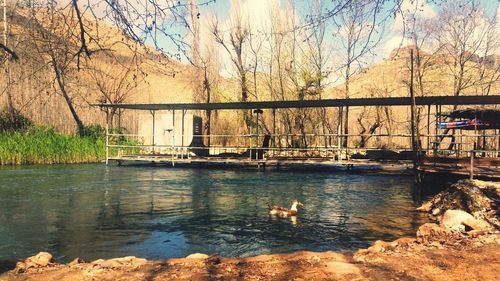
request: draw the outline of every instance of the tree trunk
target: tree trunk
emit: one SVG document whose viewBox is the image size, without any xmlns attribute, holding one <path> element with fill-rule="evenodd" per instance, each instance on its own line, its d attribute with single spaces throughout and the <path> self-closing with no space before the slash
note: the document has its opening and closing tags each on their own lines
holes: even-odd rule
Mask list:
<svg viewBox="0 0 500 281">
<path fill-rule="evenodd" d="M 15 122 L 16 114 L 16 110 L 14 104 L 12 95 L 11 74 L 10 69 L 9 60 L 8 58 L 5 65 L 5 69 L 7 81 L 7 87 L 6 92 L 7 96 L 9 117 L 13 123 Z M 8 34 L 7 11 L 7 1 L 5 0 L 3 2 L 3 17 L 4 23 L 3 21 L 4 27 L 3 38 L 5 49 L 6 52 L 13 57 L 15 57 L 13 51 L 12 54 L 8 52 L 9 50 L 7 46 L 8 42 Z"/>
<path fill-rule="evenodd" d="M 343 139 L 343 147 L 347 148 L 348 146 L 349 123 L 349 106 L 345 106 L 344 129 L 344 135 L 345 135 Z M 346 77 L 345 84 L 345 98 L 347 99 L 349 98 L 350 82 L 349 77 L 350 79 L 350 64 L 347 64 L 346 70 L 346 74 L 345 79 Z"/>
<path fill-rule="evenodd" d="M 206 143 L 209 148 L 211 145 L 211 140 L 210 136 L 211 132 L 211 110 L 207 109 L 205 113 L 206 117 L 205 126 L 204 124 L 206 139 Z M 207 104 L 211 103 L 211 87 L 208 76 L 208 70 L 206 66 L 204 69 L 204 79 L 203 83 L 204 89 L 206 92 L 206 102 Z"/>
<path fill-rule="evenodd" d="M 55 59 L 53 55 L 52 58 L 52 62 L 53 70 L 54 70 L 57 82 L 58 85 L 62 95 L 66 102 L 74 120 L 77 126 L 78 132 L 81 138 L 82 137 L 83 137 L 85 133 L 85 128 L 83 123 L 79 117 L 74 107 L 71 99 L 68 94 L 64 83 L 63 78 Z"/>
</svg>

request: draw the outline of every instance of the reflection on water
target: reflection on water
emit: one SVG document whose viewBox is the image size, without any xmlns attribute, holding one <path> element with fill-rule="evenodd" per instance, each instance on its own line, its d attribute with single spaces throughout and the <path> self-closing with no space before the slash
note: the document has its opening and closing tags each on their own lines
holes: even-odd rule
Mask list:
<svg viewBox="0 0 500 281">
<path fill-rule="evenodd" d="M 425 218 L 413 210 L 417 204 L 412 198 L 412 178 L 366 175 L 283 172 L 258 172 L 156 168 L 150 167 L 106 167 L 102 165 L 74 165 L 70 166 L 47 166 L 0 169 L 0 259 L 23 258 L 39 251 L 50 251 L 61 261 L 67 261 L 78 256 L 86 260 L 132 255 L 153 259 L 180 257 L 197 252 L 230 256 L 246 256 L 267 253 L 288 252 L 296 250 L 348 250 L 365 247 L 377 239 L 393 239 L 406 235 L 412 235 Z M 293 199 L 298 199 L 305 204 L 296 219 L 280 219 L 268 215 L 266 202 L 288 206 Z"/>
</svg>

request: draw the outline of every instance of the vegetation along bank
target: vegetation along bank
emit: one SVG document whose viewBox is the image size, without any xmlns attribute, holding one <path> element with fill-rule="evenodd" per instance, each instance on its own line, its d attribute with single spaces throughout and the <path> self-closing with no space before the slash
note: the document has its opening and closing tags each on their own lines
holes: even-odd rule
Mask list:
<svg viewBox="0 0 500 281">
<path fill-rule="evenodd" d="M 102 161 L 105 156 L 105 147 L 104 132 L 102 128 L 98 127 L 88 127 L 84 136 L 73 134 L 66 134 L 57 132 L 52 128 L 34 125 L 29 121 L 21 116 L 17 116 L 15 120 L 9 120 L 5 117 L 0 118 L 0 165 L 48 164 L 90 163 Z"/>
</svg>

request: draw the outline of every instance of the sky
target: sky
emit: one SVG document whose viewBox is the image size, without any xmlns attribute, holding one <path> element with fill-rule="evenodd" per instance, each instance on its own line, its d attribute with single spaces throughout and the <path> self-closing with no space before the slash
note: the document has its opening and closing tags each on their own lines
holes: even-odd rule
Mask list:
<svg viewBox="0 0 500 281">
<path fill-rule="evenodd" d="M 384 34 L 378 50 L 381 54 L 381 58 L 386 57 L 395 48 L 399 47 L 401 43 L 405 44 L 402 37 L 404 19 L 399 13 L 398 15 L 389 17 L 384 25 Z M 281 10 L 286 6 L 285 0 L 241 0 L 243 10 L 246 10 L 249 15 L 251 24 L 260 23 L 268 21 L 269 10 L 271 6 L 271 2 L 279 3 Z M 413 14 L 425 19 L 431 19 L 436 17 L 440 7 L 432 1 L 418 0 L 403 0 L 401 8 L 404 15 Z M 204 13 L 213 12 L 218 16 L 220 21 L 227 20 L 230 16 L 231 6 L 236 0 L 217 0 L 216 2 L 202 8 L 202 18 Z M 495 0 L 485 0 L 480 2 L 490 17 L 496 14 L 500 17 L 500 11 L 499 2 Z M 304 18 L 310 11 L 309 6 L 312 1 L 304 0 L 296 0 L 291 2 L 293 2 L 300 18 Z M 323 0 L 327 5 L 335 0 Z M 207 0 L 198 0 L 198 2 L 204 2 Z M 394 3 L 390 0 L 389 5 Z"/>
<path fill-rule="evenodd" d="M 200 18 L 203 22 L 204 17 L 213 17 L 215 14 L 221 26 L 228 26 L 234 7 L 238 1 L 241 6 L 241 11 L 247 15 L 249 24 L 252 28 L 253 33 L 257 32 L 270 33 L 269 27 L 270 15 L 277 14 L 284 11 L 288 5 L 293 4 L 297 20 L 300 26 L 306 17 L 311 14 L 313 1 L 301 0 L 217 0 L 216 2 L 200 8 L 201 14 Z M 364 59 L 366 65 L 377 63 L 386 58 L 393 49 L 405 44 L 401 37 L 403 21 L 399 15 L 395 17 L 384 11 L 381 18 L 385 21 L 380 23 L 380 28 L 376 29 L 380 33 L 379 42 L 371 54 Z M 342 54 L 341 47 L 343 43 L 341 38 L 339 38 L 338 30 L 333 23 L 333 19 L 326 20 L 327 30 L 325 36 L 326 47 L 332 51 L 329 55 L 328 70 L 334 72 L 338 70 L 341 63 L 333 60 L 343 61 L 340 54 Z M 406 13 L 414 12 L 426 18 L 433 18 L 436 14 L 435 7 L 431 4 L 427 4 L 424 0 L 405 0 L 401 8 Z M 231 76 L 231 62 L 228 55 L 222 50 L 220 57 L 222 73 L 225 76 Z M 328 8 L 332 6 L 333 0 L 323 0 L 323 13 L 326 13 Z M 312 30 L 302 29 L 306 34 L 310 34 Z M 384 9 L 391 9 L 392 1 Z M 337 53 L 335 49 L 339 49 Z"/>
<path fill-rule="evenodd" d="M 202 40 L 208 40 L 210 32 L 208 30 L 209 23 L 216 17 L 223 31 L 229 29 L 229 23 L 232 16 L 236 11 L 243 13 L 252 29 L 252 33 L 261 34 L 269 33 L 269 20 L 275 14 L 284 13 L 287 6 L 293 5 L 295 13 L 291 17 L 295 16 L 300 23 L 310 14 L 312 0 L 218 0 L 214 1 L 206 0 L 197 0 L 198 4 L 207 4 L 199 6 Z M 435 1 L 417 0 L 403 0 L 401 6 L 401 12 L 395 15 L 387 11 L 394 6 L 394 1 L 388 0 L 381 13 L 378 17 L 384 20 L 377 29 L 380 38 L 379 42 L 370 55 L 365 58 L 368 65 L 376 63 L 387 58 L 392 50 L 409 44 L 403 37 L 403 17 L 414 14 L 418 17 L 427 20 L 433 19 L 438 15 L 440 7 Z M 325 36 L 326 45 L 333 50 L 341 47 L 342 40 L 331 18 L 326 21 L 328 27 Z M 481 0 L 480 3 L 490 18 L 496 15 L 500 16 L 499 2 L 495 0 Z M 177 47 L 171 43 L 169 38 L 160 36 L 156 43 L 157 47 L 170 54 L 179 53 Z M 141 12 L 148 8 L 145 1 L 139 0 L 118 0 L 119 3 L 126 3 Z M 182 24 L 169 24 L 165 26 L 168 33 L 185 35 L 185 30 Z M 227 69 L 226 75 L 230 76 L 230 67 L 224 67 L 231 64 L 229 57 L 222 48 L 219 53 L 223 70 Z M 102 3 L 102 0 L 79 0 L 80 6 L 89 3 Z M 338 0 L 323 0 L 324 6 L 324 11 Z M 153 45 L 152 37 L 146 38 L 146 44 Z M 157 3 L 166 3 L 173 0 L 158 0 Z M 332 55 L 332 60 L 340 55 Z M 62 3 L 70 0 L 58 0 Z M 305 34 L 311 31 L 304 29 Z M 333 60 L 330 65 L 336 65 Z M 186 62 L 181 56 L 182 61 Z M 184 0 L 179 3 L 188 1 Z"/>
</svg>

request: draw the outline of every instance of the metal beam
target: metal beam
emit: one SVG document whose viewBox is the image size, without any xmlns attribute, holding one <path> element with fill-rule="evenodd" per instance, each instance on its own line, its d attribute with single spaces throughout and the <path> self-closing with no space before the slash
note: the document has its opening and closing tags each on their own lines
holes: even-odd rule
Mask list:
<svg viewBox="0 0 500 281">
<path fill-rule="evenodd" d="M 411 97 L 385 97 L 383 98 L 366 98 L 336 99 L 279 101 L 243 102 L 213 103 L 174 103 L 152 104 L 93 104 L 96 106 L 107 108 L 115 108 L 139 110 L 225 110 L 250 109 L 255 109 L 302 108 L 333 107 L 337 107 L 348 106 L 352 107 L 361 106 L 411 106 L 412 102 Z M 415 100 L 416 105 L 496 105 L 500 104 L 500 95 L 494 95 L 490 96 L 438 96 L 416 97 Z"/>
</svg>

